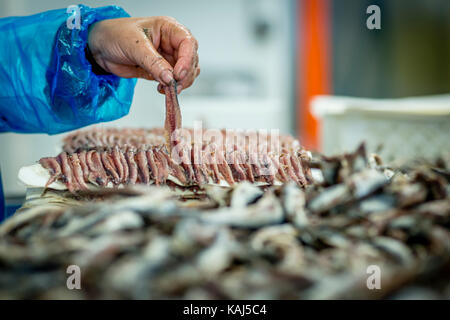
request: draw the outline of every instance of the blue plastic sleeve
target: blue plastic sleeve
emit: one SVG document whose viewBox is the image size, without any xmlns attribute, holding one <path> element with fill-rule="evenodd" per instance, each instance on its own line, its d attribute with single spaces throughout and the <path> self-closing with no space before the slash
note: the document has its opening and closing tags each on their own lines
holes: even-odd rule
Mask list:
<svg viewBox="0 0 450 320">
<path fill-rule="evenodd" d="M 114 120 L 128 114 L 132 100 L 136 79 L 124 79 L 111 74 L 97 74 L 93 72 L 91 64 L 86 57 L 87 42 L 89 26 L 98 21 L 129 16 L 124 10 L 116 6 L 95 8 L 79 5 L 78 11 L 70 12 L 66 9 L 54 10 L 24 17 L 11 17 L 0 19 L 0 45 L 4 48 L 0 52 L 0 81 L 2 88 L 0 92 L 0 132 L 41 133 L 55 134 L 72 130 L 95 123 Z"/>
</svg>

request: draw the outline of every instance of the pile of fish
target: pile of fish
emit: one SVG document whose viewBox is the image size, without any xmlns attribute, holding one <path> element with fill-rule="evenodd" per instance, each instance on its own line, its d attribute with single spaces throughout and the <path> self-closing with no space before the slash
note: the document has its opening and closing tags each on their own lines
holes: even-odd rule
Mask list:
<svg viewBox="0 0 450 320">
<path fill-rule="evenodd" d="M 228 188 L 210 185 L 194 199 L 185 199 L 174 194 L 168 186 L 133 187 L 121 189 L 104 189 L 66 206 L 49 203 L 22 209 L 0 227 L 0 299 L 167 299 L 341 299 L 346 298 L 377 299 L 450 298 L 450 169 L 448 160 L 437 165 L 415 164 L 394 168 L 383 165 L 377 156 L 367 156 L 363 145 L 353 153 L 332 157 L 318 157 L 312 164 L 316 174 L 316 183 L 303 188 L 292 182 L 277 186 L 260 187 L 245 181 Z M 80 289 L 68 290 L 71 274 L 69 267 L 75 265 L 80 269 Z"/>
</svg>

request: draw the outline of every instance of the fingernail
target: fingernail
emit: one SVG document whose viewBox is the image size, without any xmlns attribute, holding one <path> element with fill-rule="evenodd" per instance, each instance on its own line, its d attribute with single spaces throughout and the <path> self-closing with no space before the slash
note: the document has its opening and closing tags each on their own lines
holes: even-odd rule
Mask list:
<svg viewBox="0 0 450 320">
<path fill-rule="evenodd" d="M 166 70 L 161 73 L 161 79 L 166 83 L 164 84 L 169 85 L 170 83 L 173 79 L 172 73 L 168 70 Z"/>
<path fill-rule="evenodd" d="M 180 94 L 183 88 L 182 85 L 177 85 L 177 94 Z"/>
<path fill-rule="evenodd" d="M 187 72 L 186 70 L 182 70 L 180 73 L 180 80 L 184 78 L 186 76 Z"/>
</svg>

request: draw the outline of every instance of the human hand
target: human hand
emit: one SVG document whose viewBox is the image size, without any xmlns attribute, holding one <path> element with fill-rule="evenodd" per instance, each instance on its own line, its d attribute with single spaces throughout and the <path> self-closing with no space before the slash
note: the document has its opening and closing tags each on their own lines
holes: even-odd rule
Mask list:
<svg viewBox="0 0 450 320">
<path fill-rule="evenodd" d="M 88 46 L 97 64 L 106 71 L 124 78 L 141 78 L 149 80 L 155 80 L 159 82 L 158 91 L 164 93 L 162 86 L 168 85 L 173 78 L 178 82 L 178 92 L 191 86 L 193 82 L 200 72 L 198 53 L 198 43 L 188 29 L 172 18 L 164 16 L 160 17 L 134 18 L 124 18 L 104 20 L 96 23 L 89 29 Z"/>
</svg>

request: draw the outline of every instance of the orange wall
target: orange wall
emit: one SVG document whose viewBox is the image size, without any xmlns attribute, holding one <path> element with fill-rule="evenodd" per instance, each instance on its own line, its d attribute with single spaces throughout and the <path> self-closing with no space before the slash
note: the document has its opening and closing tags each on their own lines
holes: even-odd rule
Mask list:
<svg viewBox="0 0 450 320">
<path fill-rule="evenodd" d="M 320 139 L 319 134 L 320 124 L 313 116 L 310 109 L 310 100 L 314 95 L 331 93 L 331 14 L 331 0 L 298 0 L 297 25 L 297 47 L 299 51 L 297 55 L 297 134 L 300 138 L 302 145 L 309 149 L 320 150 Z"/>
</svg>

